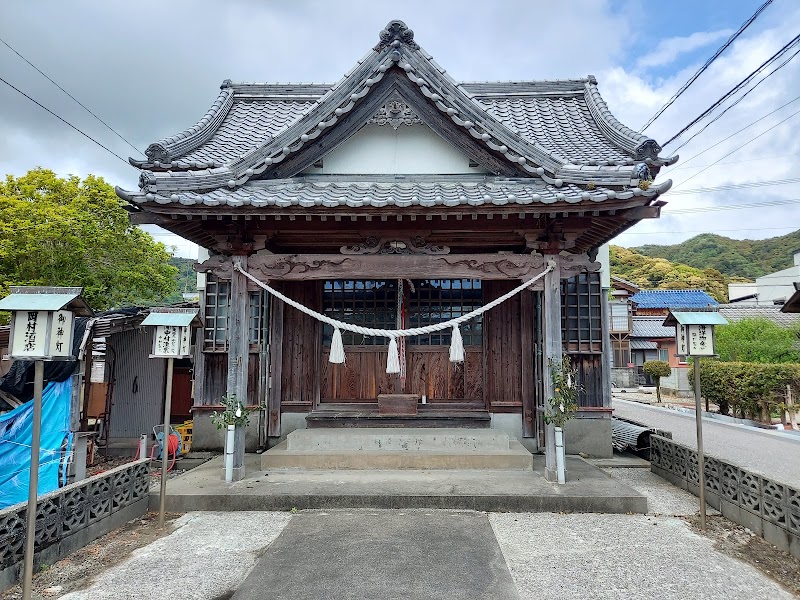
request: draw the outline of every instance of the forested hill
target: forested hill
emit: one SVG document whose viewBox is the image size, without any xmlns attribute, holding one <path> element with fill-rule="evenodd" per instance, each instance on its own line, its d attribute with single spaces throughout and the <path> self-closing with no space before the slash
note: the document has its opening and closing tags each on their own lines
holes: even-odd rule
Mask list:
<svg viewBox="0 0 800 600">
<path fill-rule="evenodd" d="M 800 249 L 800 230 L 786 235 L 760 240 L 736 240 L 714 234 L 702 234 L 675 245 L 648 245 L 632 248 L 636 252 L 649 257 L 662 258 L 701 269 L 711 268 L 719 271 L 729 277 L 741 277 L 752 279 L 790 267 L 793 263 L 793 251 Z"/>
<path fill-rule="evenodd" d="M 684 264 L 674 263 L 662 258 L 654 258 L 640 254 L 632 249 L 625 248 L 611 245 L 610 250 L 610 268 L 611 274 L 632 282 L 644 289 L 701 289 L 706 291 L 719 302 L 723 303 L 728 301 L 727 285 L 731 279 L 714 269 L 700 269 Z"/>
</svg>

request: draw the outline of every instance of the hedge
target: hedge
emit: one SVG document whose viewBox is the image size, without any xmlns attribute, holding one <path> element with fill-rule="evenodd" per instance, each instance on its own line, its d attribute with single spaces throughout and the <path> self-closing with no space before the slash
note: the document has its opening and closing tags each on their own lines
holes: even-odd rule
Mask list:
<svg viewBox="0 0 800 600">
<path fill-rule="evenodd" d="M 759 419 L 769 421 L 771 412 L 783 410 L 785 403 L 787 385 L 791 387 L 793 395 L 796 399 L 800 390 L 800 364 L 785 363 L 773 364 L 734 362 L 723 362 L 704 359 L 701 363 L 701 393 L 708 400 L 718 405 L 721 413 L 727 415 L 730 411 L 735 417 Z M 689 369 L 689 380 L 694 385 L 693 367 Z"/>
</svg>

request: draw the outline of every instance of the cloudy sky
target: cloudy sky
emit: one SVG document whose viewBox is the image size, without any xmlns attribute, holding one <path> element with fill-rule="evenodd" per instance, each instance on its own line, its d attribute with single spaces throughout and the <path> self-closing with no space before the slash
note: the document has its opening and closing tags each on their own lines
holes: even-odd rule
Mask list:
<svg viewBox="0 0 800 600">
<path fill-rule="evenodd" d="M 596 77 L 609 107 L 623 123 L 639 129 L 713 52 L 762 4 L 762 0 L 671 0 L 667 3 L 638 0 L 499 0 L 477 3 L 436 0 L 393 2 L 377 0 L 299 1 L 139 0 L 132 2 L 41 0 L 3 0 L 0 4 L 0 37 L 101 117 L 138 149 L 195 123 L 214 101 L 221 81 L 334 82 L 376 43 L 378 32 L 392 18 L 402 18 L 415 32 L 415 39 L 459 81 Z M 674 243 L 706 231 L 737 238 L 765 238 L 800 229 L 800 113 L 800 69 L 797 57 L 679 151 L 681 161 L 658 176 L 676 182 L 661 220 L 643 222 L 614 241 L 625 246 Z M 19 175 L 39 165 L 63 175 L 95 173 L 124 188 L 136 189 L 139 172 L 62 124 L 0 81 L 0 173 Z M 776 0 L 761 16 L 667 112 L 646 131 L 663 143 L 800 32 L 800 1 Z M 125 158 L 141 155 L 87 114 L 6 47 L 0 44 L 0 76 Z M 179 255 L 194 256 L 192 245 L 153 227 L 157 239 L 175 247 Z M 671 154 L 689 135 L 667 146 L 663 154 Z M 736 135 L 731 134 L 774 112 Z"/>
</svg>

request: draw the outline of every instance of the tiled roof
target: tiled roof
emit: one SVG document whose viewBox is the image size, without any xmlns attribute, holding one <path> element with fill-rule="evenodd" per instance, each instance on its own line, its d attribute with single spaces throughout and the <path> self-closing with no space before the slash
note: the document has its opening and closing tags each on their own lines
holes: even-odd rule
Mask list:
<svg viewBox="0 0 800 600">
<path fill-rule="evenodd" d="M 416 180 L 366 180 L 312 176 L 282 180 L 253 181 L 235 189 L 220 189 L 204 192 L 188 191 L 165 195 L 149 192 L 129 193 L 118 189 L 118 193 L 127 200 L 139 204 L 145 203 L 219 206 L 288 207 L 296 206 L 303 207 L 421 206 L 425 207 L 446 206 L 515 205 L 593 202 L 598 203 L 611 198 L 623 200 L 637 196 L 656 196 L 664 191 L 669 182 L 643 191 L 637 188 L 622 193 L 598 187 L 590 192 L 572 184 L 556 188 L 539 180 L 529 179 L 514 180 L 471 176 Z"/>
<path fill-rule="evenodd" d="M 632 319 L 632 330 L 630 334 L 630 338 L 646 338 L 650 339 L 671 338 L 675 337 L 675 327 L 663 326 L 664 317 L 653 318 L 634 316 Z"/>
<path fill-rule="evenodd" d="M 631 350 L 654 350 L 658 348 L 658 346 L 656 342 L 640 339 L 631 339 L 629 343 Z"/>
<path fill-rule="evenodd" d="M 709 294 L 702 290 L 642 290 L 631 296 L 630 300 L 635 303 L 640 308 L 703 308 L 709 306 L 716 306 L 718 303 Z"/>
<path fill-rule="evenodd" d="M 781 306 L 777 305 L 748 305 L 735 303 L 733 304 L 723 304 L 719 305 L 719 311 L 728 321 L 733 322 L 739 321 L 743 319 L 758 318 L 763 318 L 774 322 L 781 326 L 786 327 L 800 323 L 800 313 L 789 313 L 781 312 Z"/>
<path fill-rule="evenodd" d="M 413 39 L 413 32 L 400 21 L 391 21 L 381 33 L 381 42 L 334 86 L 306 85 L 233 84 L 226 81 L 215 104 L 196 126 L 153 144 L 147 149 L 148 163 L 131 162 L 144 169 L 140 185 L 144 190 L 169 195 L 174 192 L 242 186 L 251 179 L 267 174 L 279 163 L 309 144 L 353 110 L 390 71 L 408 79 L 419 91 L 419 97 L 492 152 L 505 159 L 510 170 L 558 187 L 569 183 L 632 187 L 650 178 L 649 166 L 671 164 L 677 157 L 659 158 L 659 144 L 621 124 L 613 117 L 598 92 L 595 78 L 549 82 L 458 84 Z"/>
<path fill-rule="evenodd" d="M 488 112 L 510 127 L 529 139 L 535 141 L 552 150 L 573 164 L 600 165 L 629 165 L 635 162 L 632 156 L 613 144 L 599 129 L 593 119 L 583 95 L 578 96 L 556 97 L 542 97 L 532 96 L 497 98 L 481 98 L 480 103 L 487 105 Z"/>
</svg>

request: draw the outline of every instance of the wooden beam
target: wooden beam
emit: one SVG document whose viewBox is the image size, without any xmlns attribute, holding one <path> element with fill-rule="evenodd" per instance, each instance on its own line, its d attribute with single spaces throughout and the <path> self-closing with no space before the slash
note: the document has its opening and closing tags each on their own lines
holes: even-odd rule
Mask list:
<svg viewBox="0 0 800 600">
<path fill-rule="evenodd" d="M 542 271 L 545 262 L 541 254 L 462 254 L 440 255 L 354 255 L 326 254 L 288 255 L 259 253 L 248 257 L 248 270 L 262 280 L 310 280 L 387 278 L 460 278 L 525 280 L 533 277 Z M 199 272 L 210 272 L 223 279 L 231 279 L 233 261 L 228 257 L 216 255 L 195 266 Z M 541 289 L 541 283 L 537 281 L 538 287 L 533 289 Z"/>
</svg>

